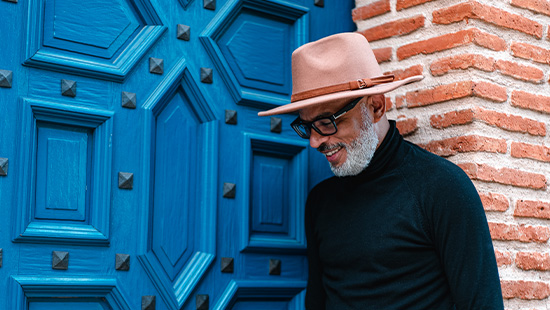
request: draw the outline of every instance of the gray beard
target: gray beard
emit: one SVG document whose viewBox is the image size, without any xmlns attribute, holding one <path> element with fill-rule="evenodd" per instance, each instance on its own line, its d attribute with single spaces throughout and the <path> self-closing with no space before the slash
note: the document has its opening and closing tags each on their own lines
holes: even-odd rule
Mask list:
<svg viewBox="0 0 550 310">
<path fill-rule="evenodd" d="M 370 163 L 376 150 L 379 140 L 374 129 L 373 122 L 368 118 L 367 110 L 365 105 L 361 105 L 361 109 L 363 118 L 363 123 L 358 137 L 349 144 L 341 143 L 339 144 L 346 149 L 347 153 L 346 160 L 342 165 L 335 167 L 329 162 L 330 167 L 335 176 L 340 177 L 357 175 L 363 171 Z"/>
</svg>

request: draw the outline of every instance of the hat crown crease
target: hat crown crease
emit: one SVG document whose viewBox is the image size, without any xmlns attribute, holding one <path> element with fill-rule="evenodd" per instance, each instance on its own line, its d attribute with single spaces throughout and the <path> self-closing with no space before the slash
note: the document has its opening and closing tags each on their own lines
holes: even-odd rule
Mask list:
<svg viewBox="0 0 550 310">
<path fill-rule="evenodd" d="M 332 36 L 304 45 L 296 50 L 292 55 L 293 94 L 352 81 L 383 75 L 367 40 L 362 35 L 355 33 L 346 33 Z"/>
</svg>

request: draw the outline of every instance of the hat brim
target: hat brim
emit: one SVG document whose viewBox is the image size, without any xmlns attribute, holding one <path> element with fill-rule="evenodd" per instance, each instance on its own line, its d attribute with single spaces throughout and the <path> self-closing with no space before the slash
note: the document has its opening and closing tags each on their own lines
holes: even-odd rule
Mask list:
<svg viewBox="0 0 550 310">
<path fill-rule="evenodd" d="M 368 88 L 338 92 L 320 96 L 298 101 L 271 109 L 266 111 L 262 111 L 258 113 L 258 116 L 268 116 L 295 112 L 308 107 L 328 102 L 348 98 L 355 98 L 385 93 L 393 90 L 399 87 L 412 82 L 423 80 L 423 75 L 418 75 L 389 83 L 381 84 Z"/>
</svg>

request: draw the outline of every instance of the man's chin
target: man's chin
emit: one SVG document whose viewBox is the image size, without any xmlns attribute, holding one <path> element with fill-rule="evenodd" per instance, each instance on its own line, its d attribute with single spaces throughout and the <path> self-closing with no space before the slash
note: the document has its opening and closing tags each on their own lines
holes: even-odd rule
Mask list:
<svg viewBox="0 0 550 310">
<path fill-rule="evenodd" d="M 359 167 L 355 168 L 345 167 L 342 165 L 336 166 L 330 165 L 330 167 L 334 175 L 338 177 L 345 177 L 358 175 L 365 168 L 363 167 Z"/>
<path fill-rule="evenodd" d="M 350 173 L 349 169 L 347 169 L 344 165 L 345 162 L 341 163 L 336 164 L 338 165 L 329 162 L 329 165 L 331 170 L 335 176 L 340 177 L 344 177 L 352 175 L 352 173 Z"/>
<path fill-rule="evenodd" d="M 329 165 L 331 170 L 335 176 L 339 177 L 343 177 L 354 176 L 359 174 L 368 166 L 370 162 L 370 158 L 362 161 L 360 159 L 358 162 L 357 158 L 353 158 L 349 159 L 348 156 L 344 156 L 342 159 L 336 162 L 330 162 L 329 160 Z"/>
</svg>

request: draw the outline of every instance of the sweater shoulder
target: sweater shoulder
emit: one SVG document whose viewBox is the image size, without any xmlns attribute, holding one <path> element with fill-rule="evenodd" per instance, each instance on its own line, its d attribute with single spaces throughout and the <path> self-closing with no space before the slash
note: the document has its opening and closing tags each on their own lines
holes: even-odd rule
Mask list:
<svg viewBox="0 0 550 310">
<path fill-rule="evenodd" d="M 468 185 L 473 184 L 466 173 L 458 166 L 452 162 L 446 159 L 427 151 L 416 145 L 410 142 L 405 141 L 406 144 L 409 151 L 401 170 L 408 179 L 417 180 L 422 180 L 422 182 L 414 182 L 415 185 L 428 184 L 432 187 L 445 187 L 449 185 L 454 185 L 454 186 L 462 184 Z"/>
<path fill-rule="evenodd" d="M 467 175 L 460 167 L 448 160 L 427 151 L 414 144 L 407 142 L 407 145 L 410 149 L 400 171 L 412 194 L 421 208 L 428 214 L 435 214 L 430 211 L 444 212 L 440 214 L 453 214 L 456 212 L 465 212 L 484 213 L 479 195 L 473 183 Z"/>
</svg>

